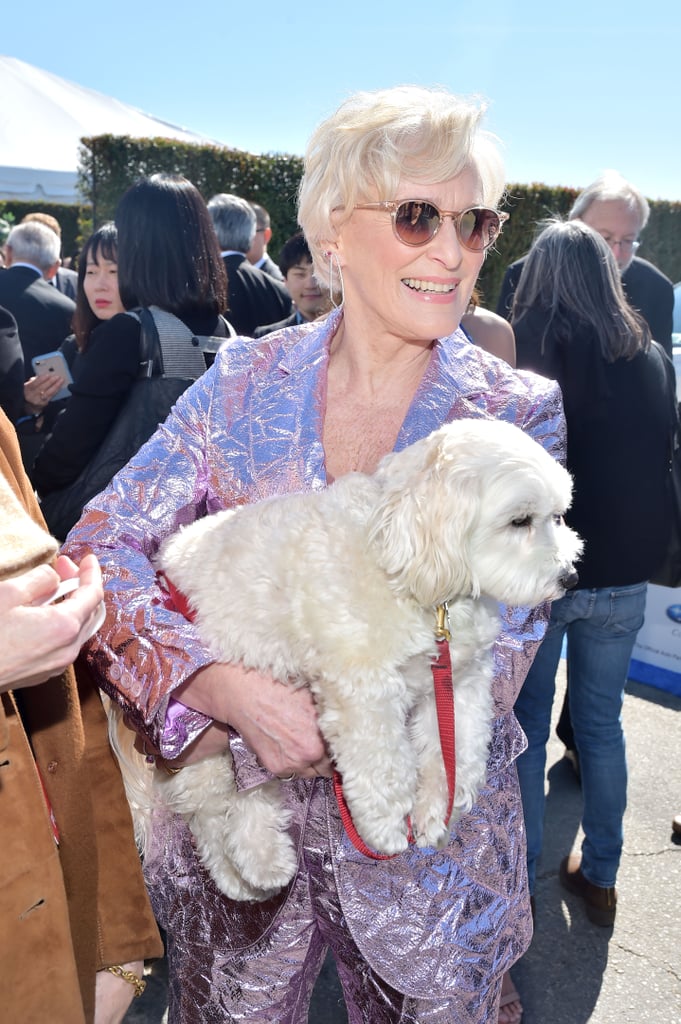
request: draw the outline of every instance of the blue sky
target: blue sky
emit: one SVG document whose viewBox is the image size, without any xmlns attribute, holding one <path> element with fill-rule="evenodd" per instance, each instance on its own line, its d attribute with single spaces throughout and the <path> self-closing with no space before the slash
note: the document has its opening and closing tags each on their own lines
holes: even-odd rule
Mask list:
<svg viewBox="0 0 681 1024">
<path fill-rule="evenodd" d="M 14 2 L 3 4 L 0 51 L 102 92 L 159 117 L 237 148 L 258 152 L 302 153 L 311 130 L 351 92 L 411 82 L 484 97 L 489 105 L 486 125 L 503 141 L 508 181 L 582 187 L 606 168 L 616 168 L 652 198 L 681 200 L 681 0 L 589 0 L 554 5 L 548 0 L 491 0 L 475 5 L 454 0 L 431 0 L 428 4 L 350 0 L 311 3 L 229 0 L 146 0 L 88 3 L 77 0 Z"/>
</svg>

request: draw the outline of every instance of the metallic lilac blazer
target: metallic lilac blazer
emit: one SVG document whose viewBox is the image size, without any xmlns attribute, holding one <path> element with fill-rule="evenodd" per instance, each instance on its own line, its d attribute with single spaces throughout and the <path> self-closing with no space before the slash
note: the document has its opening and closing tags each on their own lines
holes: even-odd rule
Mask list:
<svg viewBox="0 0 681 1024">
<path fill-rule="evenodd" d="M 107 619 L 86 653 L 103 689 L 126 709 L 136 724 L 171 759 L 203 730 L 208 719 L 193 710 L 165 717 L 172 690 L 211 659 L 189 622 L 164 606 L 152 562 L 161 541 L 181 525 L 221 509 L 293 491 L 323 489 L 327 483 L 322 437 L 329 345 L 343 312 L 339 309 L 321 322 L 292 327 L 257 340 L 237 338 L 221 349 L 213 367 L 182 396 L 166 422 L 88 509 L 69 537 L 65 549 L 75 560 L 91 549 L 101 561 L 107 586 Z M 488 783 L 473 809 L 458 821 L 447 849 L 438 852 L 414 848 L 390 861 L 369 861 L 345 837 L 329 786 L 320 780 L 290 786 L 293 828 L 303 830 L 308 805 L 319 808 L 319 793 L 324 794 L 327 820 L 324 828 L 343 915 L 354 940 L 371 967 L 393 987 L 411 996 L 435 999 L 488 987 L 528 946 L 531 935 L 522 811 L 513 762 L 526 742 L 511 710 L 546 624 L 546 610 L 504 609 L 504 629 L 496 646 L 494 690 L 497 714 L 489 760 Z M 530 373 L 516 371 L 470 343 L 461 330 L 435 343 L 431 359 L 400 431 L 395 449 L 402 449 L 453 418 L 494 417 L 519 425 L 557 458 L 564 459 L 565 429 L 558 385 Z M 234 916 L 244 912 L 218 893 L 195 858 L 183 822 L 158 821 L 159 857 L 145 867 L 160 922 L 172 927 L 178 908 L 194 900 L 193 933 L 225 948 L 244 939 L 233 931 Z M 256 941 L 285 909 L 291 888 L 278 899 L 257 906 L 249 926 L 249 941 Z M 254 785 L 267 776 L 235 735 L 232 747 L 240 786 Z"/>
</svg>

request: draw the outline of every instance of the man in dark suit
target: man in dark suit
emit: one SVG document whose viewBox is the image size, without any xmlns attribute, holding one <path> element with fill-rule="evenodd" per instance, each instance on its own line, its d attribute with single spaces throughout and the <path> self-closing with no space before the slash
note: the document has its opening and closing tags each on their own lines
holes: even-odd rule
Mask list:
<svg viewBox="0 0 681 1024">
<path fill-rule="evenodd" d="M 579 194 L 569 214 L 569 219 L 581 219 L 601 235 L 610 247 L 618 264 L 626 297 L 633 308 L 640 312 L 649 325 L 653 338 L 672 356 L 672 324 L 674 299 L 672 282 L 648 261 L 636 257 L 635 253 L 639 246 L 638 237 L 648 221 L 650 211 L 648 202 L 640 191 L 615 172 L 609 170 Z M 510 320 L 512 300 L 524 263 L 524 257 L 507 267 L 496 312 Z"/>
<path fill-rule="evenodd" d="M 32 360 L 37 355 L 56 350 L 71 332 L 71 322 L 76 304 L 48 283 L 44 275 L 53 276 L 59 264 L 60 240 L 50 228 L 38 222 L 30 222 L 13 227 L 6 244 L 6 268 L 0 272 L 0 304 L 10 311 L 17 322 L 24 358 L 25 369 L 28 376 L 33 375 Z"/>
<path fill-rule="evenodd" d="M 78 276 L 76 271 L 61 265 L 61 258 L 55 273 L 46 279 L 52 286 L 75 302 L 76 298 Z M 24 215 L 21 224 L 32 221 L 42 223 L 54 231 L 60 240 L 60 255 L 61 253 L 61 241 L 62 235 L 61 226 L 54 216 L 40 212 L 35 212 Z"/>
<path fill-rule="evenodd" d="M 258 203 L 250 203 L 256 215 L 256 231 L 253 242 L 247 254 L 248 259 L 253 265 L 278 281 L 284 281 L 284 275 L 279 265 L 272 260 L 268 253 L 267 247 L 272 237 L 271 220 L 268 211 Z"/>
<path fill-rule="evenodd" d="M 314 274 L 312 257 L 304 235 L 300 231 L 286 241 L 279 255 L 279 265 L 284 275 L 284 281 L 294 304 L 294 312 L 288 317 L 275 323 L 256 328 L 255 334 L 256 338 L 286 327 L 315 320 L 325 313 L 329 312 L 333 304 L 330 299 L 328 290 L 320 286 Z"/>
<path fill-rule="evenodd" d="M 228 277 L 228 304 L 227 317 L 239 335 L 252 336 L 258 326 L 269 324 L 289 316 L 292 311 L 291 298 L 285 286 L 251 264 L 246 255 L 252 244 L 256 229 L 256 215 L 250 204 L 240 197 L 225 193 L 214 196 L 207 204 L 220 246 Z"/>
</svg>

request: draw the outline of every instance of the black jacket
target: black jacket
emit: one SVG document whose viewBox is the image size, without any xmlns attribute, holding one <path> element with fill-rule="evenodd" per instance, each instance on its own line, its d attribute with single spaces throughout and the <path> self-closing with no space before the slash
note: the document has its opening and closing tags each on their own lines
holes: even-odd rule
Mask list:
<svg viewBox="0 0 681 1024">
<path fill-rule="evenodd" d="M 32 482 L 41 496 L 70 485 L 88 464 L 105 439 L 138 376 L 140 360 L 140 323 L 134 317 L 122 313 L 96 327 L 91 336 L 86 351 L 79 355 L 73 368 L 74 382 L 70 387 L 71 394 L 57 418 L 52 430 L 39 451 L 29 474 Z M 187 316 L 185 322 L 191 330 L 200 335 L 223 334 L 223 329 L 216 314 Z"/>
<path fill-rule="evenodd" d="M 17 322 L 27 376 L 33 375 L 32 359 L 37 355 L 56 350 L 71 332 L 71 323 L 76 304 L 45 281 L 37 271 L 27 266 L 11 266 L 0 271 L 0 304 L 11 312 Z"/>
<path fill-rule="evenodd" d="M 227 316 L 237 334 L 252 337 L 256 328 L 282 320 L 292 312 L 292 302 L 286 287 L 267 274 L 251 265 L 245 255 L 231 254 L 223 258 L 227 272 L 228 282 L 228 305 Z"/>
<path fill-rule="evenodd" d="M 672 426 L 671 407 L 664 365 L 668 358 L 661 348 L 609 363 L 601 356 L 599 341 L 591 329 L 575 324 L 569 339 L 559 340 L 550 327 L 542 343 L 548 315 L 543 310 L 532 310 L 514 325 L 518 369 L 530 369 L 557 381 L 562 389 L 567 425 L 567 467 L 574 479 L 573 501 L 565 520 L 585 541 L 585 551 L 578 566 L 580 589 L 629 585 L 649 579 L 664 558 L 670 518 L 666 484 L 669 439 Z"/>
</svg>

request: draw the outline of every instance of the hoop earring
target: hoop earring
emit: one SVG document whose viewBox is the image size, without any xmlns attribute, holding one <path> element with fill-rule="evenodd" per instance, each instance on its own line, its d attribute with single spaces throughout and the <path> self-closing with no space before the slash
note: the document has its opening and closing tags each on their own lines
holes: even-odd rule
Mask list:
<svg viewBox="0 0 681 1024">
<path fill-rule="evenodd" d="M 342 271 L 336 254 L 329 250 L 325 255 L 328 257 L 329 263 L 329 273 L 328 271 L 330 300 L 334 308 L 339 308 L 339 304 L 335 300 L 333 282 L 334 257 L 336 262 L 338 277 L 339 277 L 341 305 L 344 303 L 344 285 Z"/>
</svg>

